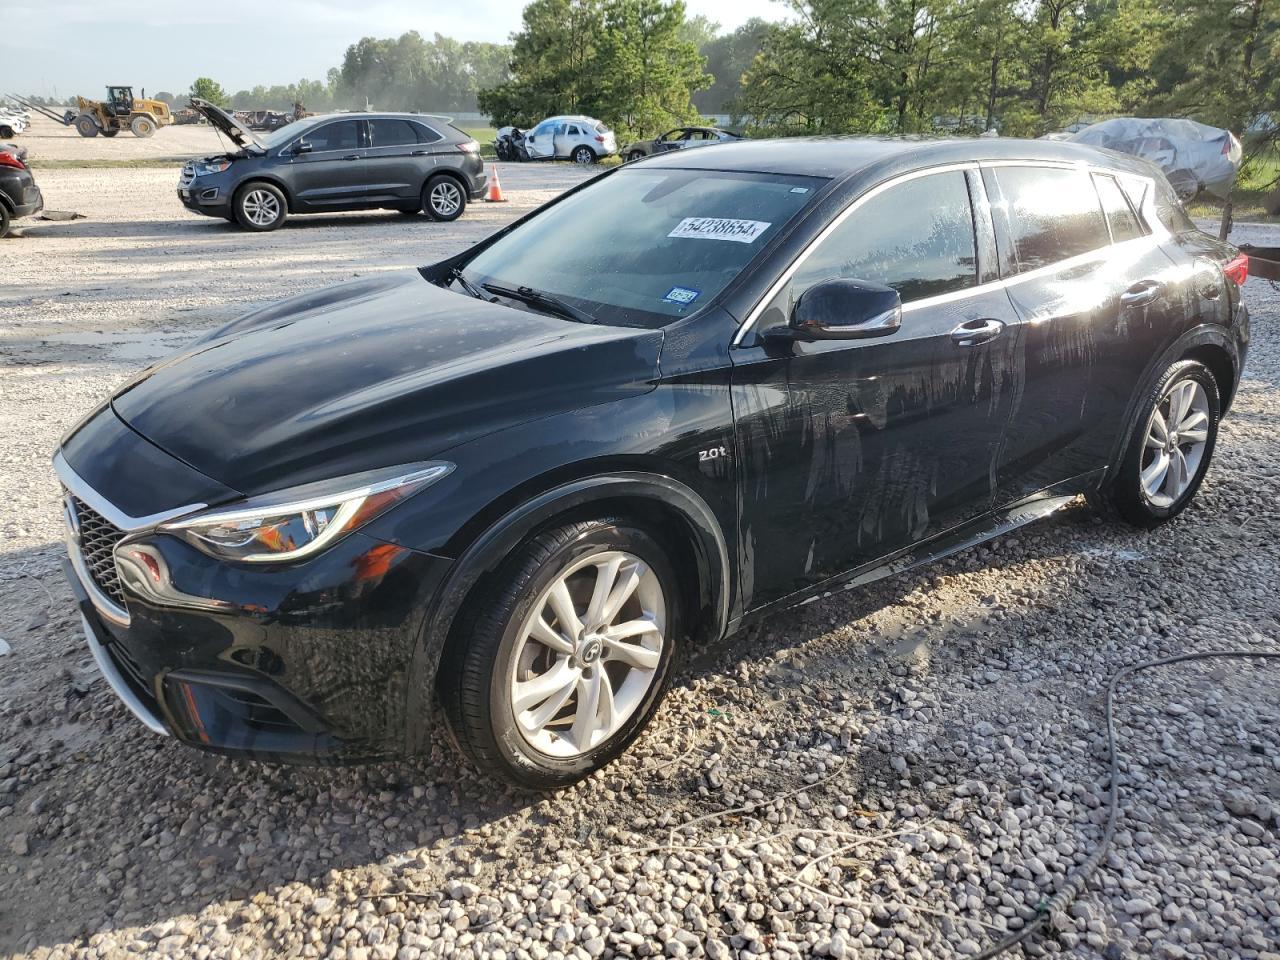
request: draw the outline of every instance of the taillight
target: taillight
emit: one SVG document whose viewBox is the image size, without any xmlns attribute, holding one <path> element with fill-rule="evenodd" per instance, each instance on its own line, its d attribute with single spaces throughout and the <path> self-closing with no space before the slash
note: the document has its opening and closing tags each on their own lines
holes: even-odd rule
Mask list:
<svg viewBox="0 0 1280 960">
<path fill-rule="evenodd" d="M 0 167 L 9 167 L 19 169 L 26 169 L 25 164 L 15 154 L 8 152 L 0 152 Z"/>
<path fill-rule="evenodd" d="M 605 142 L 605 138 L 600 135 L 596 135 L 594 138 L 596 142 L 603 143 Z"/>
<path fill-rule="evenodd" d="M 1226 277 L 1239 286 L 1243 286 L 1248 277 L 1249 265 L 1248 255 L 1238 254 L 1224 266 L 1223 271 Z"/>
<path fill-rule="evenodd" d="M 480 145 L 478 141 L 472 140 L 471 140 L 457 144 L 457 146 L 460 151 L 470 153 L 478 153 L 480 149 Z"/>
</svg>

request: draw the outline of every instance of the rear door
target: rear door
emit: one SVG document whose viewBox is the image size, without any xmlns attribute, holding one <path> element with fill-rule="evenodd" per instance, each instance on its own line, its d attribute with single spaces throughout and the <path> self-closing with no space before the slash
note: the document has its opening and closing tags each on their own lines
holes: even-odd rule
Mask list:
<svg viewBox="0 0 1280 960">
<path fill-rule="evenodd" d="M 368 183 L 368 199 L 370 203 L 387 202 L 402 204 L 420 201 L 422 189 L 433 167 L 433 146 L 443 140 L 442 135 L 422 124 L 401 118 L 375 118 L 368 121 L 370 143 L 366 152 L 365 173 Z"/>
<path fill-rule="evenodd" d="M 984 179 L 992 199 L 1004 273 L 1020 330 L 1018 358 L 1019 392 L 998 469 L 997 507 L 1006 505 L 1058 484 L 1094 478 L 1107 466 L 1125 420 L 1128 404 L 1147 364 L 1169 334 L 1169 310 L 1178 282 L 1173 262 L 1143 228 L 1116 181 L 1107 174 L 1094 175 L 1082 167 L 1034 164 L 984 165 Z"/>
<path fill-rule="evenodd" d="M 741 490 L 740 535 L 745 557 L 743 598 L 751 610 L 878 559 L 988 511 L 994 492 L 994 464 L 1015 393 L 1014 318 L 1006 292 L 996 280 L 992 232 L 975 167 L 971 181 L 962 168 L 911 176 L 876 189 L 853 203 L 803 255 L 733 352 L 733 397 Z M 868 280 L 895 287 L 904 301 L 901 328 L 877 339 L 792 342 L 763 340 L 758 331 L 786 323 L 796 299 L 812 284 L 834 277 Z"/>
<path fill-rule="evenodd" d="M 296 208 L 311 211 L 364 205 L 367 197 L 364 121 L 352 118 L 328 122 L 308 131 L 291 146 L 292 154 L 288 168 Z M 309 149 L 299 149 L 304 143 Z"/>
</svg>

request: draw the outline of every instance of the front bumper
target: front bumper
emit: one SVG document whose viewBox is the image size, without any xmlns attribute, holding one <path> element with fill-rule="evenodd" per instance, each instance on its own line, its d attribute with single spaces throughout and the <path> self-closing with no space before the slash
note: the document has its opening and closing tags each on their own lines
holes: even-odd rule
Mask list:
<svg viewBox="0 0 1280 960">
<path fill-rule="evenodd" d="M 452 561 L 353 533 L 307 561 L 286 565 L 234 564 L 212 559 L 178 538 L 156 532 L 156 515 L 133 525 L 60 456 L 59 475 L 72 497 L 65 570 L 77 599 L 89 647 L 110 687 L 147 727 L 202 749 L 272 760 L 315 763 L 349 762 L 402 757 L 423 740 L 423 717 L 409 714 L 414 654 L 429 603 Z M 112 576 L 89 544 L 106 518 L 98 507 L 125 525 L 110 554 Z M 175 496 L 191 504 L 203 496 L 190 486 Z M 131 486 L 147 486 L 146 473 L 126 478 Z M 74 436 L 63 452 L 84 449 Z M 88 474 L 93 469 L 79 459 L 74 465 Z M 181 484 L 181 473 L 175 470 L 167 479 Z M 109 409 L 98 416 L 115 421 Z M 140 514 L 137 502 L 124 506 Z"/>
<path fill-rule="evenodd" d="M 209 216 L 228 217 L 232 212 L 230 191 L 221 185 L 205 183 L 196 180 L 187 185 L 180 185 L 177 189 L 178 200 L 189 210 Z"/>
</svg>

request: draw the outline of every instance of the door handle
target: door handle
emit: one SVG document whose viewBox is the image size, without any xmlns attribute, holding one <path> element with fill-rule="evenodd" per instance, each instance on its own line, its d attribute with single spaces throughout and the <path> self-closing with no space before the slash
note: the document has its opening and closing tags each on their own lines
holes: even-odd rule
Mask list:
<svg viewBox="0 0 1280 960">
<path fill-rule="evenodd" d="M 343 161 L 352 161 L 359 160 L 360 156 L 357 154 L 342 156 Z"/>
<path fill-rule="evenodd" d="M 1146 305 L 1152 303 L 1161 297 L 1164 292 L 1164 285 L 1158 281 L 1150 280 L 1145 280 L 1134 285 L 1120 295 L 1120 302 L 1122 307 L 1133 307 Z"/>
<path fill-rule="evenodd" d="M 979 318 L 964 322 L 951 331 L 950 337 L 956 346 L 972 346 L 992 340 L 1003 332 L 1005 325 L 1002 321 L 992 318 Z"/>
<path fill-rule="evenodd" d="M 426 150 L 416 150 L 411 152 L 411 156 L 425 156 L 430 154 L 430 151 Z"/>
</svg>

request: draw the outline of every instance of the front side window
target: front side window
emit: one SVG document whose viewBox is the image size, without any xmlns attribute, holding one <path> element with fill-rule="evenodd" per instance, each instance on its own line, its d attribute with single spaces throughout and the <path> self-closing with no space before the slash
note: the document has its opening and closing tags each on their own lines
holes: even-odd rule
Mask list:
<svg viewBox="0 0 1280 960">
<path fill-rule="evenodd" d="M 1045 266 L 1108 246 L 1109 237 L 1102 210 L 1089 173 L 1079 169 L 1021 166 L 997 167 L 994 172 L 1003 200 L 1012 241 L 1016 272 L 1023 272 Z"/>
<path fill-rule="evenodd" d="M 543 122 L 536 127 L 529 136 L 548 136 L 552 135 L 555 124 L 550 122 Z"/>
<path fill-rule="evenodd" d="M 771 306 L 787 317 L 799 296 L 812 285 L 828 279 L 860 279 L 896 288 L 904 303 L 972 287 L 977 284 L 975 236 L 971 207 L 964 172 L 955 171 L 916 178 L 893 186 L 862 203 L 809 254 Z"/>
<path fill-rule="evenodd" d="M 524 286 L 559 297 L 602 323 L 656 328 L 698 310 L 720 293 L 803 210 L 825 181 L 814 177 L 679 169 L 648 169 L 624 168 L 550 206 L 476 255 L 465 267 L 465 278 L 474 284 L 493 283 L 509 288 Z"/>
<path fill-rule="evenodd" d="M 359 122 L 355 120 L 344 120 L 323 125 L 305 136 L 304 140 L 311 145 L 313 152 L 360 149 Z"/>
<path fill-rule="evenodd" d="M 1113 242 L 1118 243 L 1141 236 L 1142 231 L 1137 219 L 1117 181 L 1112 177 L 1095 173 L 1094 179 L 1111 232 Z"/>
</svg>

